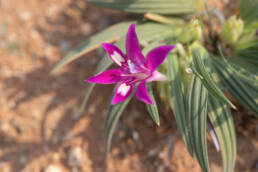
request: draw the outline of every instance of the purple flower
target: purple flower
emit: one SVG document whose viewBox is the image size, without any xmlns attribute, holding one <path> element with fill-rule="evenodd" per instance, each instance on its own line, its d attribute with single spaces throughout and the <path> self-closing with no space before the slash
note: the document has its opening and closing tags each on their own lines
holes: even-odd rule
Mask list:
<svg viewBox="0 0 258 172">
<path fill-rule="evenodd" d="M 103 43 L 102 45 L 109 55 L 110 57 L 120 68 L 116 69 L 107 70 L 99 74 L 88 79 L 87 82 L 97 83 L 102 84 L 111 84 L 119 82 L 118 86 L 116 87 L 115 94 L 112 100 L 112 105 L 122 102 L 129 97 L 132 92 L 134 87 L 139 83 L 136 92 L 136 96 L 139 100 L 148 104 L 154 104 L 150 97 L 147 91 L 146 87 L 146 83 L 154 81 L 163 81 L 167 80 L 166 76 L 156 70 L 159 66 L 165 59 L 168 54 L 174 47 L 173 45 L 168 45 L 160 46 L 150 51 L 145 58 L 141 52 L 139 42 L 135 30 L 135 23 L 132 23 L 129 28 L 126 37 L 126 55 L 117 47 L 115 45 L 108 43 Z"/>
</svg>

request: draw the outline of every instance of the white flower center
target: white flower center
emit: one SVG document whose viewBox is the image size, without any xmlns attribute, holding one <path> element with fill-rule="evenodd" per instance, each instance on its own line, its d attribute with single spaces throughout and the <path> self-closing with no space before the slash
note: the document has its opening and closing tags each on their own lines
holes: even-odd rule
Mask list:
<svg viewBox="0 0 258 172">
<path fill-rule="evenodd" d="M 112 55 L 111 53 L 111 57 L 114 61 L 116 63 L 120 66 L 121 66 L 121 63 L 125 60 L 123 58 L 118 52 L 114 51 Z"/>
<path fill-rule="evenodd" d="M 126 85 L 126 83 L 124 83 L 120 85 L 117 91 L 117 93 L 123 95 L 121 96 L 125 96 L 127 94 L 131 87 L 130 85 Z"/>
</svg>

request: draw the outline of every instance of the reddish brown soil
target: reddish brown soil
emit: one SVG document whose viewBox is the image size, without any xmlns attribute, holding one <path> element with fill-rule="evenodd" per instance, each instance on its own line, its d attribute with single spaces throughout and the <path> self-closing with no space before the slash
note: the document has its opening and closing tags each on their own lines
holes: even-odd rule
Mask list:
<svg viewBox="0 0 258 172">
<path fill-rule="evenodd" d="M 143 104 L 133 100 L 123 115 L 113 140 L 113 145 L 110 155 L 106 158 L 103 137 L 106 108 L 109 102 L 113 86 L 97 86 L 92 95 L 84 113 L 78 119 L 74 116 L 81 103 L 84 93 L 87 87 L 83 80 L 92 75 L 100 58 L 99 53 L 90 53 L 65 68 L 55 75 L 51 75 L 50 71 L 59 60 L 70 50 L 94 33 L 127 16 L 98 8 L 87 4 L 82 0 L 0 0 L 0 29 L 6 22 L 8 25 L 7 30 L 0 38 L 0 114 L 0 172 L 39 172 L 50 165 L 56 165 L 64 171 L 77 170 L 68 163 L 69 151 L 78 146 L 83 150 L 82 155 L 83 163 L 79 166 L 78 171 L 92 172 L 161 172 L 165 171 L 182 172 L 199 172 L 200 169 L 196 161 L 189 156 L 179 134 L 171 111 L 167 110 L 161 105 L 161 127 L 155 126 L 148 115 Z M 236 165 L 236 172 L 253 171 L 257 170 L 258 158 L 257 120 L 250 116 L 246 110 L 240 108 L 240 112 L 234 112 L 237 127 L 238 155 Z M 222 172 L 220 157 L 211 144 L 209 138 L 209 146 L 212 172 Z M 19 50 L 11 53 L 11 49 L 8 45 L 18 46 Z"/>
</svg>

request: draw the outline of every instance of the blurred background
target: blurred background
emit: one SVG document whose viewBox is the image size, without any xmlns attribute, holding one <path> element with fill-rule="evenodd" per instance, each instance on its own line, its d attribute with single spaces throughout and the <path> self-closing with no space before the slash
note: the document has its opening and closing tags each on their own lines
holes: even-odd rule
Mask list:
<svg viewBox="0 0 258 172">
<path fill-rule="evenodd" d="M 201 171 L 196 161 L 188 154 L 178 131 L 171 111 L 164 108 L 160 103 L 161 126 L 157 127 L 147 113 L 144 105 L 136 101 L 132 101 L 120 120 L 113 139 L 111 153 L 106 155 L 104 145 L 104 120 L 107 106 L 111 99 L 112 86 L 97 86 L 92 95 L 84 113 L 80 115 L 76 113 L 80 106 L 87 87 L 84 80 L 94 74 L 97 62 L 104 56 L 103 48 L 88 54 L 64 68 L 55 74 L 49 74 L 54 65 L 73 48 L 88 38 L 93 34 L 119 21 L 130 18 L 141 17 L 102 9 L 88 4 L 83 0 L 0 0 L 0 172 L 81 172 L 163 172 L 167 171 L 176 172 L 197 172 Z M 237 132 L 237 147 L 238 155 L 236 165 L 236 172 L 248 171 L 253 172 L 258 171 L 258 131 L 257 120 L 244 109 L 240 107 L 239 111 L 233 111 Z M 220 155 L 216 151 L 209 137 L 208 139 L 211 167 L 212 172 L 222 172 Z M 227 0 L 220 0 L 209 4 L 218 6 L 222 10 L 226 10 L 230 4 Z"/>
</svg>

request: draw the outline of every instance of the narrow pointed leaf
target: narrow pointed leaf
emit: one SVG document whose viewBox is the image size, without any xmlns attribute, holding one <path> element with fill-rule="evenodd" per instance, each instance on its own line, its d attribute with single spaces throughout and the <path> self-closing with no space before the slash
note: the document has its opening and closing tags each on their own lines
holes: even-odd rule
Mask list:
<svg viewBox="0 0 258 172">
<path fill-rule="evenodd" d="M 84 110 L 86 105 L 91 94 L 91 93 L 93 90 L 96 84 L 94 83 L 87 83 L 88 87 L 85 93 L 83 101 L 79 111 L 80 115 Z M 101 60 L 101 61 L 98 65 L 96 72 L 96 73 L 100 73 L 104 71 L 109 68 L 112 64 L 113 63 L 107 55 Z"/>
<path fill-rule="evenodd" d="M 52 71 L 53 72 L 57 71 L 58 70 L 65 65 L 69 63 L 83 55 L 97 48 L 104 42 L 111 42 L 119 40 L 126 32 L 129 26 L 132 22 L 122 22 L 109 27 L 106 29 L 92 36 L 91 37 L 76 48 L 70 52 L 61 60 L 58 63 Z"/>
<path fill-rule="evenodd" d="M 233 108 L 236 109 L 236 108 L 227 98 L 221 90 L 215 83 L 206 69 L 204 64 L 203 59 L 207 59 L 209 58 L 204 56 L 209 56 L 208 53 L 203 53 L 201 54 L 198 50 L 194 50 L 193 53 L 193 70 L 201 80 L 204 85 L 207 89 L 211 95 L 217 98 L 221 101 L 228 104 L 229 105 Z"/>
<path fill-rule="evenodd" d="M 229 107 L 224 104 L 223 104 L 211 96 L 209 96 L 208 111 L 208 115 L 211 122 L 213 126 L 219 143 L 222 156 L 224 172 L 233 172 L 234 167 L 236 158 L 236 139 L 234 125 L 232 116 Z"/>
<path fill-rule="evenodd" d="M 193 155 L 190 141 L 189 130 L 189 125 L 187 117 L 186 107 L 186 103 L 185 98 L 182 91 L 181 84 L 181 75 L 179 69 L 179 63 L 176 55 L 170 55 L 166 58 L 168 58 L 168 73 L 169 87 L 170 105 L 173 110 L 179 130 L 181 134 L 185 144 L 190 154 Z"/>
<path fill-rule="evenodd" d="M 128 12 L 139 13 L 144 13 L 148 12 L 164 14 L 188 14 L 193 13 L 196 11 L 195 6 L 196 8 L 198 3 L 192 0 L 87 0 L 85 1 L 105 8 L 109 8 Z"/>
<path fill-rule="evenodd" d="M 159 114 L 155 98 L 153 94 L 152 87 L 153 86 L 149 83 L 148 85 L 147 83 L 147 89 L 150 96 L 153 102 L 153 105 L 146 104 L 147 108 L 148 111 L 151 117 L 158 126 L 160 125 Z"/>
<path fill-rule="evenodd" d="M 105 55 L 101 60 L 98 65 L 96 71 L 96 73 L 100 73 L 104 71 L 110 67 L 113 63 L 113 61 L 107 56 L 109 55 Z M 80 115 L 84 110 L 90 96 L 96 84 L 94 83 L 87 83 L 88 87 L 85 93 L 85 95 L 81 106 L 79 111 Z M 124 51 L 125 47 L 125 37 L 124 37 L 118 41 L 115 45 L 117 45 L 120 49 Z"/>
<path fill-rule="evenodd" d="M 108 152 L 110 151 L 111 143 L 112 138 L 114 133 L 115 128 L 120 117 L 125 108 L 128 104 L 132 97 L 133 96 L 129 96 L 124 102 L 117 104 L 113 106 L 114 105 L 109 105 L 108 111 L 107 114 L 105 121 L 104 131 L 104 135 L 106 151 Z M 133 92 L 132 95 L 134 94 Z"/>
<path fill-rule="evenodd" d="M 230 67 L 227 66 L 231 64 L 227 64 L 225 60 L 222 60 L 214 56 L 213 61 L 213 62 L 215 69 L 219 76 L 220 80 L 225 88 L 231 93 L 233 97 L 237 99 L 241 104 L 249 110 L 255 115 L 258 116 L 258 90 L 257 83 L 253 83 L 249 81 L 244 79 L 244 78 L 237 75 L 237 74 L 230 70 Z"/>
<path fill-rule="evenodd" d="M 73 50 L 67 55 L 62 59 L 61 59 L 52 71 L 53 72 L 57 71 L 65 65 L 71 62 L 85 54 L 97 48 L 104 42 L 112 42 L 116 41 L 120 39 L 125 35 L 130 24 L 134 22 L 135 21 L 131 21 L 129 22 L 125 22 L 119 23 L 109 27 L 106 29 L 92 36 L 78 47 Z M 159 37 L 160 36 L 166 35 L 172 32 L 171 27 L 168 26 L 163 24 L 151 23 L 142 23 L 137 24 L 136 30 L 139 35 L 139 40 L 147 42 Z"/>
<path fill-rule="evenodd" d="M 191 87 L 189 93 L 188 110 L 190 121 L 190 126 L 191 134 L 190 136 L 194 154 L 195 154 L 198 161 L 203 172 L 209 172 L 209 166 L 207 149 L 206 138 L 206 130 L 207 110 L 208 94 L 207 90 L 204 86 L 199 78 L 194 75 L 192 80 Z"/>
</svg>

